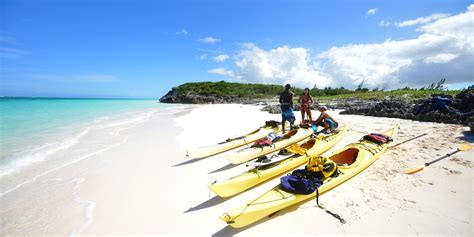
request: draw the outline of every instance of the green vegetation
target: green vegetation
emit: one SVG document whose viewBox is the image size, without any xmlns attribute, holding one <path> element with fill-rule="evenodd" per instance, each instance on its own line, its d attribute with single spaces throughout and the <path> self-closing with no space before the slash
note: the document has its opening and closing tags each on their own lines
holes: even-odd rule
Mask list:
<svg viewBox="0 0 474 237">
<path fill-rule="evenodd" d="M 424 90 L 408 88 L 399 89 L 390 91 L 379 91 L 381 90 L 376 91 L 356 92 L 351 93 L 347 94 L 329 95 L 320 96 L 319 99 L 337 99 L 354 98 L 358 98 L 363 100 L 378 99 L 382 99 L 388 97 L 402 97 L 411 100 L 427 97 L 433 94 L 440 94 L 455 95 L 459 93 L 459 90 L 445 90 L 423 89 Z"/>
<path fill-rule="evenodd" d="M 382 99 L 388 97 L 402 97 L 411 100 L 426 97 L 432 94 L 444 94 L 453 95 L 458 94 L 461 90 L 446 90 L 444 84 L 446 79 L 441 79 L 439 82 L 430 84 L 429 86 L 418 89 L 406 87 L 402 89 L 387 91 L 377 88 L 371 90 L 363 87 L 364 82 L 362 81 L 355 90 L 352 90 L 341 87 L 337 88 L 327 87 L 323 89 L 314 88 L 310 90 L 310 94 L 320 100 L 340 99 L 351 98 L 357 98 L 365 100 L 370 99 Z M 237 83 L 232 83 L 221 81 L 219 82 L 202 82 L 188 83 L 181 85 L 177 88 L 180 94 L 186 94 L 209 95 L 222 96 L 226 95 L 231 96 L 236 96 L 241 98 L 258 99 L 274 98 L 285 89 L 280 85 L 247 84 Z M 303 89 L 297 88 L 291 89 L 297 96 L 303 93 Z"/>
<path fill-rule="evenodd" d="M 237 96 L 243 98 L 268 98 L 276 96 L 282 91 L 283 91 L 284 87 L 279 85 L 248 84 L 234 83 L 230 83 L 222 81 L 218 82 L 204 82 L 188 83 L 181 85 L 177 88 L 181 94 L 185 94 L 210 95 L 222 96 L 226 95 L 233 96 Z"/>
</svg>

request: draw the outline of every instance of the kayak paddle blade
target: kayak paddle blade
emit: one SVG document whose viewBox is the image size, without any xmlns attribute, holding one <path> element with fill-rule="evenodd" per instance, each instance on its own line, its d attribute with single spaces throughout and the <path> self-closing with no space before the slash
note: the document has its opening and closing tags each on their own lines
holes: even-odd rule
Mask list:
<svg viewBox="0 0 474 237">
<path fill-rule="evenodd" d="M 466 143 L 465 144 L 461 144 L 458 149 L 460 151 L 464 151 L 472 149 L 472 146 Z"/>
<path fill-rule="evenodd" d="M 420 166 L 420 167 L 411 168 L 404 171 L 402 171 L 406 174 L 414 174 L 424 169 L 424 166 Z"/>
</svg>

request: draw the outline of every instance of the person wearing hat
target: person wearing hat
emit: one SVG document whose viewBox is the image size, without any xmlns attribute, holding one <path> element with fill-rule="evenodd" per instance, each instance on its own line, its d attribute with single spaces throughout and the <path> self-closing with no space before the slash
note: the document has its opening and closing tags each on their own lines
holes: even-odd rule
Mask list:
<svg viewBox="0 0 474 237">
<path fill-rule="evenodd" d="M 293 125 L 295 120 L 295 117 L 293 111 L 293 98 L 294 94 L 291 90 L 291 86 L 290 84 L 286 84 L 285 89 L 280 95 L 279 100 L 280 105 L 282 114 L 282 132 L 285 133 L 285 123 L 286 121 L 290 122 L 290 130 Z"/>
<path fill-rule="evenodd" d="M 320 105 L 319 110 L 321 113 L 317 120 L 315 121 L 314 122 L 315 125 L 324 127 L 324 129 L 320 132 L 328 134 L 329 133 L 338 127 L 338 122 L 326 111 L 328 110 L 326 106 L 321 106 Z"/>
</svg>

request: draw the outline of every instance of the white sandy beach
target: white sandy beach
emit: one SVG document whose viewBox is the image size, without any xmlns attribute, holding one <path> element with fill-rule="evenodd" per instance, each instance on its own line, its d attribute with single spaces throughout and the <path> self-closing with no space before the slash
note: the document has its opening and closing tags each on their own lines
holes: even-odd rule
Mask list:
<svg viewBox="0 0 474 237">
<path fill-rule="evenodd" d="M 3 195 L 0 200 L 0 236 L 17 235 L 120 235 L 279 236 L 348 235 L 447 235 L 472 236 L 474 232 L 473 163 L 474 151 L 462 152 L 429 167 L 416 175 L 406 175 L 400 172 L 407 168 L 421 165 L 430 160 L 455 150 L 459 144 L 466 142 L 473 144 L 473 136 L 465 133 L 463 126 L 395 119 L 345 115 L 338 115 L 340 122 L 351 124 L 347 136 L 336 147 L 356 141 L 366 133 L 380 131 L 399 123 L 401 129 L 394 141 L 399 142 L 427 132 L 426 136 L 388 151 L 368 169 L 337 188 L 320 197 L 320 203 L 329 211 L 337 214 L 345 220 L 345 225 L 315 205 L 314 199 L 287 209 L 246 228 L 236 229 L 229 227 L 217 217 L 224 212 L 252 200 L 279 183 L 277 178 L 230 198 L 218 198 L 206 188 L 208 183 L 230 177 L 246 170 L 245 165 L 231 165 L 220 155 L 203 159 L 193 159 L 185 156 L 185 149 L 211 144 L 252 131 L 269 119 L 279 120 L 281 115 L 273 115 L 260 111 L 261 106 L 247 105 L 189 105 L 164 114 L 155 114 L 130 126 L 123 126 L 97 139 L 97 143 L 110 139 L 117 139 L 115 146 L 100 150 L 83 159 L 37 176 L 14 190 Z M 14 178 L 2 181 L 2 193 L 5 193 L 5 183 L 14 183 Z"/>
</svg>

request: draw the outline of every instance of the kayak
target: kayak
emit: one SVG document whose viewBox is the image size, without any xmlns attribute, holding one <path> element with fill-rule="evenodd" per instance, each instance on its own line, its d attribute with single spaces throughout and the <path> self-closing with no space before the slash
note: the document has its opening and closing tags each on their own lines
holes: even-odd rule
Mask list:
<svg viewBox="0 0 474 237">
<path fill-rule="evenodd" d="M 279 140 L 268 146 L 258 147 L 254 147 L 250 146 L 225 155 L 226 159 L 227 159 L 233 164 L 240 164 L 258 157 L 277 151 L 286 147 L 290 145 L 301 141 L 307 138 L 313 134 L 313 130 L 310 128 L 298 128 L 292 130 L 288 132 Z"/>
<path fill-rule="evenodd" d="M 304 149 L 304 154 L 296 154 L 292 153 L 288 154 L 282 154 L 274 155 L 264 162 L 251 162 L 250 165 L 255 167 L 243 173 L 224 181 L 218 182 L 216 181 L 208 185 L 208 188 L 218 195 L 218 196 L 225 197 L 231 196 L 246 190 L 261 183 L 287 171 L 294 169 L 306 163 L 311 156 L 318 156 L 327 151 L 343 138 L 348 129 L 348 124 L 339 128 L 333 133 L 326 135 L 321 135 L 310 139 L 299 146 Z M 277 160 L 274 163 L 273 160 Z"/>
<path fill-rule="evenodd" d="M 186 153 L 187 156 L 195 158 L 203 158 L 218 154 L 238 147 L 250 144 L 257 140 L 267 136 L 270 132 L 279 133 L 282 129 L 280 124 L 276 126 L 264 126 L 254 131 L 240 137 L 230 138 L 225 141 L 219 143 L 214 145 L 203 147 L 198 148 L 193 150 L 188 150 Z"/>
<path fill-rule="evenodd" d="M 323 180 L 323 184 L 318 189 L 319 195 L 323 194 L 355 176 L 375 162 L 379 157 L 388 147 L 392 142 L 386 143 L 381 145 L 364 140 L 356 143 L 350 144 L 334 152 L 329 158 L 337 164 L 338 171 L 336 176 L 327 177 Z M 309 199 L 317 197 L 317 191 L 307 195 L 295 194 L 282 190 L 278 184 L 272 189 L 268 191 L 253 201 L 231 211 L 224 213 L 219 218 L 234 228 L 244 227 L 285 208 Z M 392 137 L 399 131 L 397 126 L 383 133 Z"/>
</svg>

